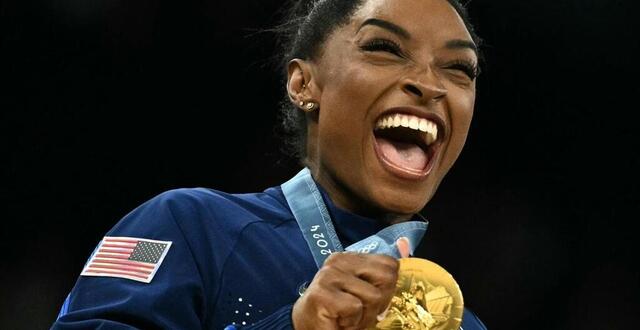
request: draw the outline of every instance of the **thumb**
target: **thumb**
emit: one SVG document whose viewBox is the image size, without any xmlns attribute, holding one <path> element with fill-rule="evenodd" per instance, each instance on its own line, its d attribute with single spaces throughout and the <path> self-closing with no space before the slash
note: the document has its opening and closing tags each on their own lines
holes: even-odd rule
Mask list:
<svg viewBox="0 0 640 330">
<path fill-rule="evenodd" d="M 396 246 L 400 254 L 401 259 L 402 258 L 408 258 L 410 255 L 410 245 L 409 240 L 405 237 L 400 237 L 396 242 Z M 385 310 L 385 311 L 378 315 L 377 317 L 377 321 L 383 321 L 386 316 L 391 306 L 391 301 Z"/>
<path fill-rule="evenodd" d="M 405 237 L 401 237 L 396 241 L 396 245 L 401 257 L 402 258 L 406 258 L 410 256 L 410 247 L 409 240 Z"/>
</svg>

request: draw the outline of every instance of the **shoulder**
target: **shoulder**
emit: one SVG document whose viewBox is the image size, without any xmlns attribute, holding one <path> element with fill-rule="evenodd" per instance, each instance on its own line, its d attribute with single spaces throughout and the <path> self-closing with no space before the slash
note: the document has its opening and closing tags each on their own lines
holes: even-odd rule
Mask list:
<svg viewBox="0 0 640 330">
<path fill-rule="evenodd" d="M 469 309 L 465 307 L 463 317 L 463 325 L 462 323 L 461 329 L 466 330 L 487 330 L 487 328 L 475 313 Z"/>
<path fill-rule="evenodd" d="M 124 222 L 138 223 L 143 226 L 153 225 L 158 226 L 167 225 L 171 222 L 187 231 L 204 229 L 202 227 L 230 233 L 239 231 L 250 224 L 258 222 L 268 225 L 276 225 L 293 218 L 278 187 L 268 189 L 263 192 L 238 194 L 229 193 L 209 188 L 182 188 L 165 191 L 148 200 L 124 217 Z"/>
<path fill-rule="evenodd" d="M 179 188 L 165 191 L 160 193 L 149 200 L 145 204 L 149 203 L 157 205 L 163 205 L 169 207 L 179 207 L 188 205 L 194 207 L 209 207 L 227 204 L 232 200 L 234 195 L 220 191 L 208 188 Z"/>
<path fill-rule="evenodd" d="M 166 191 L 151 199 L 151 201 L 169 208 L 175 215 L 190 214 L 218 216 L 225 215 L 231 213 L 241 221 L 240 215 L 252 217 L 287 217 L 290 212 L 280 188 L 269 188 L 263 192 L 249 193 L 230 193 L 208 188 L 181 188 Z"/>
</svg>

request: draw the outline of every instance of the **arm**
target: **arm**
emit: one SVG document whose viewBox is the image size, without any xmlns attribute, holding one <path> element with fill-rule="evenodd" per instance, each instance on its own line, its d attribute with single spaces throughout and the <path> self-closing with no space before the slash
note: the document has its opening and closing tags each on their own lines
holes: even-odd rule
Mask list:
<svg viewBox="0 0 640 330">
<path fill-rule="evenodd" d="M 174 198 L 172 192 L 159 195 L 124 217 L 106 236 L 131 237 L 167 241 L 172 241 L 171 245 L 150 283 L 146 283 L 124 278 L 93 276 L 80 276 L 68 299 L 67 308 L 53 325 L 52 329 L 71 329 L 104 327 L 110 329 L 154 328 L 177 329 L 193 329 L 202 328 L 206 307 L 205 295 L 202 280 L 189 245 L 179 225 L 174 218 L 169 201 Z"/>
</svg>

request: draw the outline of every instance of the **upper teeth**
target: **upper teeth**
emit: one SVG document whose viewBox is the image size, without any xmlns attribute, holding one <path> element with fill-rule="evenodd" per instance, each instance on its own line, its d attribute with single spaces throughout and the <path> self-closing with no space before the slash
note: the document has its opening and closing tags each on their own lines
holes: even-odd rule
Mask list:
<svg viewBox="0 0 640 330">
<path fill-rule="evenodd" d="M 398 113 L 384 116 L 377 121 L 376 125 L 376 129 L 384 129 L 389 128 L 404 127 L 420 131 L 426 133 L 426 141 L 427 145 L 431 144 L 437 139 L 438 133 L 438 128 L 436 123 L 426 119 L 411 115 L 405 114 L 396 114 Z"/>
</svg>

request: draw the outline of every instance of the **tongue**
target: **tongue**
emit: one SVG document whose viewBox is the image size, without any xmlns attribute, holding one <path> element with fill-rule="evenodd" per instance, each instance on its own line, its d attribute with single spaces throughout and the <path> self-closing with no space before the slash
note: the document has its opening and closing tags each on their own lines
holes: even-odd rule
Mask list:
<svg viewBox="0 0 640 330">
<path fill-rule="evenodd" d="M 378 137 L 377 140 L 380 150 L 386 159 L 398 167 L 419 171 L 423 170 L 426 166 L 429 160 L 428 156 L 424 150 L 414 143 L 410 143 L 395 141 L 384 138 Z"/>
</svg>

